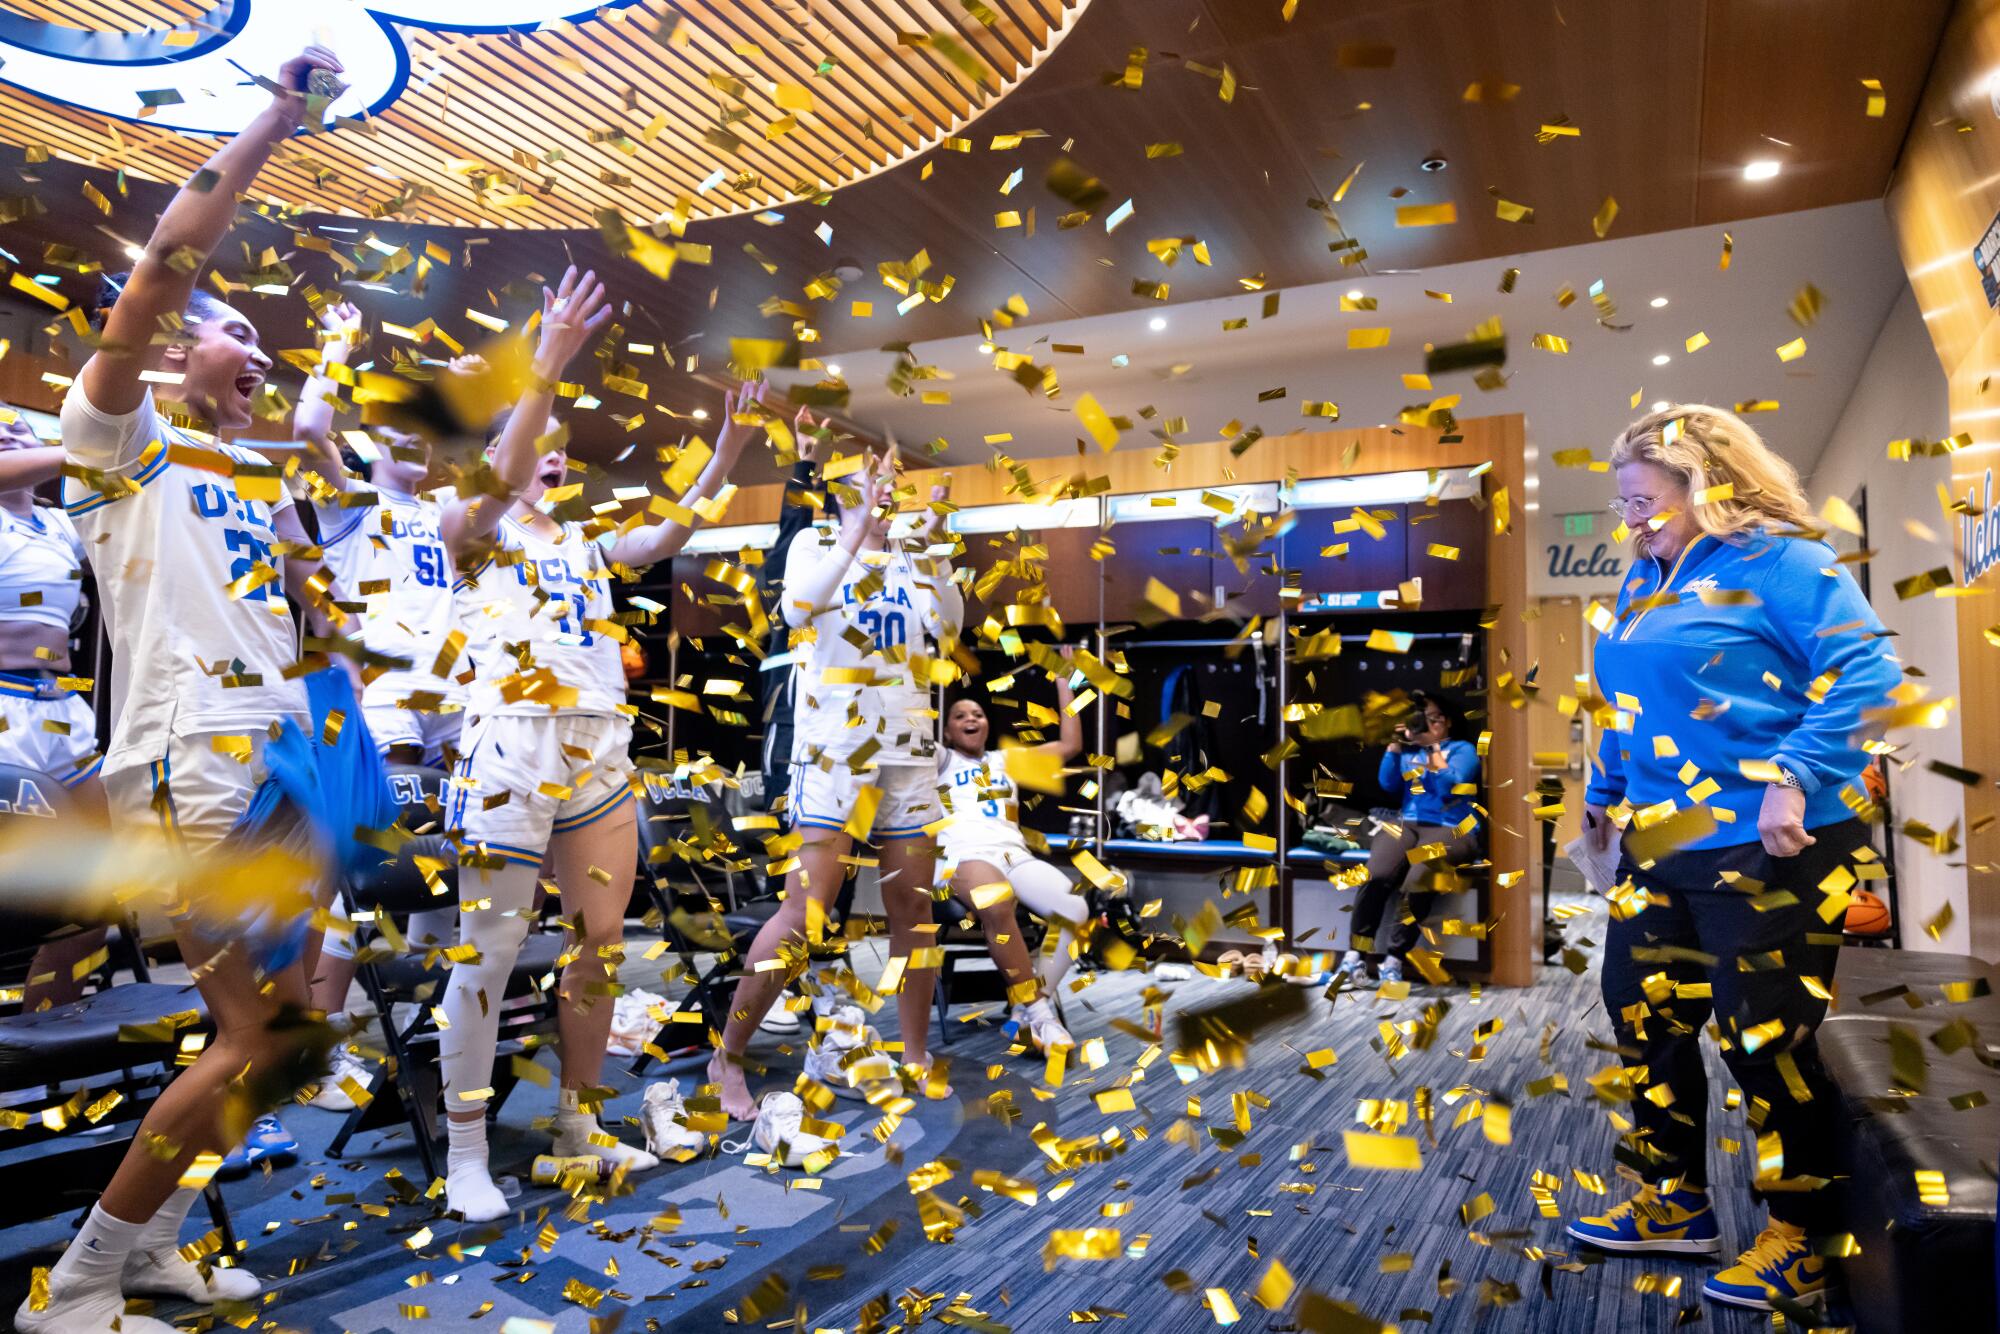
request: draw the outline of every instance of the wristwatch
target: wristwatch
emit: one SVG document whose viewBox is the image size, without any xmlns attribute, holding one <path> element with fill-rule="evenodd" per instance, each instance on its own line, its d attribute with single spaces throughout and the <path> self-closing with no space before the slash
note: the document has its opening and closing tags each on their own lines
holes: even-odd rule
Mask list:
<svg viewBox="0 0 2000 1334">
<path fill-rule="evenodd" d="M 1803 785 L 1799 777 L 1781 765 L 1776 766 L 1780 776 L 1779 783 L 1784 786 L 1797 790 L 1803 791 Z"/>
</svg>

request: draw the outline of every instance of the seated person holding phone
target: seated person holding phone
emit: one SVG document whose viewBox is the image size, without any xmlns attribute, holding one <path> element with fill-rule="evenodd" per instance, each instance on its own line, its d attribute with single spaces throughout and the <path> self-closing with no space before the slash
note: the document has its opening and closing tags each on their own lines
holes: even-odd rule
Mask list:
<svg viewBox="0 0 2000 1334">
<path fill-rule="evenodd" d="M 1449 891 L 1454 868 L 1477 857 L 1480 827 L 1474 797 L 1481 766 L 1475 745 L 1452 735 L 1463 723 L 1461 710 L 1440 696 L 1413 691 L 1411 717 L 1396 726 L 1381 765 L 1378 782 L 1385 788 L 1403 793 L 1398 823 L 1381 825 L 1371 844 L 1367 879 L 1355 899 L 1349 946 L 1337 970 L 1354 982 L 1364 977 L 1371 957 L 1379 961 L 1378 978 L 1384 984 L 1403 981 L 1402 962 L 1420 938 L 1421 925 L 1439 893 Z M 1408 908 L 1388 926 L 1385 939 L 1377 940 L 1386 906 L 1397 887 L 1404 889 Z M 1411 852 L 1440 843 L 1444 855 L 1412 862 Z"/>
</svg>

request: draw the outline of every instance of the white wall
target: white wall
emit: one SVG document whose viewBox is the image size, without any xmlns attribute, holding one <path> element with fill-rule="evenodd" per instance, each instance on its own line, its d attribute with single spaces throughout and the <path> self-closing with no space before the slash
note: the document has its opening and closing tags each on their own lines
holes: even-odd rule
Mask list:
<svg viewBox="0 0 2000 1334">
<path fill-rule="evenodd" d="M 1956 699 L 1959 693 L 1956 610 L 1954 602 L 1928 595 L 1902 601 L 1893 590 L 1895 580 L 1951 563 L 1952 528 L 1939 508 L 1938 486 L 1949 487 L 1950 467 L 1943 457 L 1889 462 L 1886 445 L 1898 438 L 1940 439 L 1949 434 L 1947 384 L 1913 295 L 1905 284 L 1884 322 L 1843 413 L 1806 481 L 1816 506 L 1832 495 L 1848 500 L 1864 483 L 1868 490 L 1870 544 L 1879 553 L 1872 561 L 1872 600 L 1906 666 L 1920 668 L 1931 699 Z M 1966 874 L 1961 851 L 1944 858 L 1895 833 L 1901 907 L 1900 935 L 1906 948 L 1970 953 Z M 1905 749 L 1898 758 L 1919 761 L 1908 769 L 1892 768 L 1892 827 L 1914 818 L 1941 831 L 1964 817 L 1963 789 L 1957 784 L 1924 769 L 1925 760 L 1959 765 L 1962 753 L 1956 713 L 1949 728 L 1940 731 L 1914 730 L 1891 734 Z M 1956 918 L 1938 941 L 1922 929 L 1948 903 Z M 1907 530 L 1910 522 L 1928 527 L 1934 540 L 1927 541 Z"/>
</svg>

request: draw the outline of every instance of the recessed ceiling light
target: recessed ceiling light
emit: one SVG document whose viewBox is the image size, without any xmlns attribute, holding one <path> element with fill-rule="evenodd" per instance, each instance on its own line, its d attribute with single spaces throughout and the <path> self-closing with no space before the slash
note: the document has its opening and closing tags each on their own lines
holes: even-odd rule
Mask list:
<svg viewBox="0 0 2000 1334">
<path fill-rule="evenodd" d="M 1351 301 L 1357 301 L 1363 299 L 1364 293 L 1359 289 L 1351 289 L 1345 294 L 1347 299 Z"/>
<path fill-rule="evenodd" d="M 1774 178 L 1780 173 L 1781 165 L 1777 160 L 1763 159 L 1746 164 L 1743 174 L 1746 181 L 1759 182 Z"/>
<path fill-rule="evenodd" d="M 1655 309 L 1666 307 L 1669 303 L 1669 299 L 1664 296 L 1659 296 L 1652 299 L 1649 304 Z"/>
<path fill-rule="evenodd" d="M 982 355 L 991 354 L 996 350 L 995 345 L 990 342 L 980 342 L 978 350 Z"/>
<path fill-rule="evenodd" d="M 129 259 L 135 262 L 143 261 L 147 253 L 143 247 L 133 243 L 127 243 L 124 247 L 125 253 Z"/>
<path fill-rule="evenodd" d="M 1651 410 L 1657 412 L 1667 410 L 1670 405 L 1668 401 L 1664 400 L 1659 400 L 1651 403 Z"/>
<path fill-rule="evenodd" d="M 842 368 L 836 363 L 828 363 L 825 367 L 826 374 L 833 377 L 839 377 L 842 373 Z"/>
<path fill-rule="evenodd" d="M 700 408 L 695 408 L 690 415 L 693 419 L 699 421 L 704 421 L 708 419 L 709 414 L 706 409 Z"/>
<path fill-rule="evenodd" d="M 1671 362 L 1671 355 L 1662 353 L 1655 355 L 1652 359 L 1652 364 L 1656 366 L 1663 366 Z"/>
<path fill-rule="evenodd" d="M 1149 327 L 1152 331 L 1157 332 L 1164 331 L 1167 327 L 1168 322 L 1165 317 L 1156 315 L 1149 320 Z"/>
</svg>

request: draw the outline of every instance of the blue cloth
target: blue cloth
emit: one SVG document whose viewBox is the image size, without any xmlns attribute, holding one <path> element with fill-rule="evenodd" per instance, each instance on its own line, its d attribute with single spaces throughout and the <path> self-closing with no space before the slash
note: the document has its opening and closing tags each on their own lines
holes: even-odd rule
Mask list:
<svg viewBox="0 0 2000 1334">
<path fill-rule="evenodd" d="M 1615 727 L 1605 729 L 1586 798 L 1593 804 L 1709 806 L 1719 822 L 1713 833 L 1683 846 L 1697 850 L 1758 841 L 1757 820 L 1768 782 L 1741 774 L 1741 761 L 1774 761 L 1797 776 L 1807 796 L 1804 824 L 1809 829 L 1853 818 L 1840 793 L 1865 767 L 1866 712 L 1886 706 L 1902 676 L 1881 622 L 1831 548 L 1816 540 L 1760 534 L 1724 539 L 1703 533 L 1669 566 L 1642 560 L 1619 592 L 1616 624 L 1596 642 L 1594 668 L 1599 691 L 1617 711 Z M 1687 794 L 1710 778 L 1719 788 L 1695 800 Z"/>
<path fill-rule="evenodd" d="M 236 842 L 282 839 L 301 827 L 330 872 L 346 879 L 384 861 L 387 852 L 357 836 L 360 832 L 386 829 L 395 823 L 400 810 L 389 785 L 386 770 L 343 669 L 328 668 L 304 677 L 314 724 L 314 737 L 308 737 L 290 720 L 263 749 L 267 774 L 229 836 Z M 248 926 L 259 964 L 267 972 L 279 971 L 300 957 L 311 925 L 306 918 L 280 923 L 266 914 Z M 327 721 L 336 711 L 343 716 L 339 733 L 330 744 L 324 741 Z"/>
<path fill-rule="evenodd" d="M 1453 796 L 1453 789 L 1477 784 L 1481 766 L 1475 745 L 1464 740 L 1448 739 L 1439 747 L 1446 766 L 1437 770 L 1429 769 L 1427 748 L 1406 748 L 1400 753 L 1385 750 L 1378 776 L 1379 785 L 1403 797 L 1399 817 L 1404 822 L 1456 827 L 1469 817 L 1475 817 L 1476 828 L 1475 792 Z"/>
</svg>

